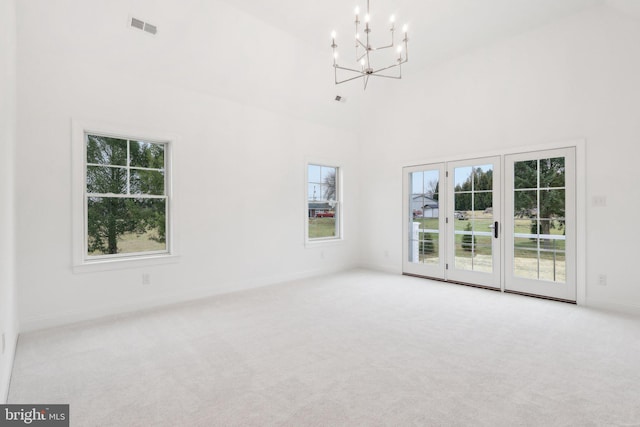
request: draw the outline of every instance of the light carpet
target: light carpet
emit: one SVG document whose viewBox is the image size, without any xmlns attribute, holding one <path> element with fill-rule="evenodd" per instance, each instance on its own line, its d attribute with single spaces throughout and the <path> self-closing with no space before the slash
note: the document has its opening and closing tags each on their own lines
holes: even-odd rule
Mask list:
<svg viewBox="0 0 640 427">
<path fill-rule="evenodd" d="M 560 426 L 640 425 L 640 318 L 588 309 L 568 304 L 407 277 L 358 270 L 315 279 L 299 281 L 216 297 L 178 306 L 25 334 L 20 337 L 9 398 L 10 403 L 70 403 L 72 426 Z"/>
</svg>

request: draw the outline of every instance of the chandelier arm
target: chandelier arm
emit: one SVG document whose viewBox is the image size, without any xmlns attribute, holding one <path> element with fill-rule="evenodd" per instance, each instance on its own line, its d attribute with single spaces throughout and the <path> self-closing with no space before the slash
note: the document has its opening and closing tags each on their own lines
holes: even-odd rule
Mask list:
<svg viewBox="0 0 640 427">
<path fill-rule="evenodd" d="M 353 72 L 360 74 L 365 74 L 361 71 L 363 70 L 358 70 L 344 67 L 337 65 L 335 65 L 336 70 L 337 69 L 340 69 Z"/>
<path fill-rule="evenodd" d="M 369 22 L 365 23 L 366 45 L 365 49 L 367 65 L 368 67 L 370 63 L 369 53 L 370 51 L 370 36 L 369 38 L 370 33 Z M 367 0 L 367 17 L 370 17 L 370 4 L 369 0 Z M 365 90 L 366 88 L 366 81 L 365 83 Z M 364 20 L 367 21 L 367 19 Z"/>
<path fill-rule="evenodd" d="M 397 63 L 397 64 L 392 65 L 375 70 L 371 73 L 374 74 L 379 73 L 379 72 L 394 68 L 398 67 L 402 64 L 401 63 Z"/>
<path fill-rule="evenodd" d="M 335 85 L 340 84 L 354 80 L 365 77 L 364 73 L 363 75 L 362 73 L 361 75 L 347 79 L 340 81 L 336 80 Z"/>
<path fill-rule="evenodd" d="M 364 48 L 366 50 L 367 50 L 367 46 L 363 43 L 362 42 L 360 39 L 357 39 L 358 44 Z"/>
<path fill-rule="evenodd" d="M 375 77 L 379 77 L 395 79 L 400 79 L 402 78 L 401 75 L 397 76 L 392 76 L 380 74 L 372 74 L 369 76 Z"/>
<path fill-rule="evenodd" d="M 394 47 L 393 43 L 392 45 L 388 45 L 372 48 L 371 47 L 371 51 L 376 51 Z"/>
<path fill-rule="evenodd" d="M 408 39 L 405 34 L 405 37 L 403 41 L 405 46 L 405 61 L 404 59 L 403 63 L 408 61 Z"/>
<path fill-rule="evenodd" d="M 401 67 L 400 66 L 408 61 L 408 59 L 407 59 L 402 60 L 402 61 L 392 65 L 375 70 L 371 73 L 373 74 L 389 69 L 397 67 Z"/>
</svg>

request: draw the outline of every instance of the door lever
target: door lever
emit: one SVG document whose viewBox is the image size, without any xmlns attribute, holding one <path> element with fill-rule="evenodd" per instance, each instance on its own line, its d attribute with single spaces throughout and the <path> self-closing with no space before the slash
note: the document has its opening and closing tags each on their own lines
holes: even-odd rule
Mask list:
<svg viewBox="0 0 640 427">
<path fill-rule="evenodd" d="M 493 224 L 489 225 L 489 228 L 493 230 L 494 236 L 494 238 L 498 238 L 498 233 L 499 225 L 498 221 L 495 221 Z"/>
</svg>

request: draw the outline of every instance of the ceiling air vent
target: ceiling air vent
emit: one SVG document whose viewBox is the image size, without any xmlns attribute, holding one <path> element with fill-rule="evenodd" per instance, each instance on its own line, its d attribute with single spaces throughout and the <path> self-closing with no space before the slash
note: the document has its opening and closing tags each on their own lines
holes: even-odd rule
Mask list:
<svg viewBox="0 0 640 427">
<path fill-rule="evenodd" d="M 157 26 L 133 17 L 131 17 L 130 24 L 131 27 L 136 29 L 141 30 L 153 35 L 157 34 Z"/>
<path fill-rule="evenodd" d="M 144 25 L 145 25 L 144 21 L 135 18 L 131 18 L 131 27 L 133 27 L 142 30 L 144 29 Z"/>
<path fill-rule="evenodd" d="M 144 27 L 144 31 L 149 32 L 147 33 L 154 34 L 154 36 L 157 32 L 157 27 L 154 25 L 147 23 L 145 23 Z"/>
</svg>

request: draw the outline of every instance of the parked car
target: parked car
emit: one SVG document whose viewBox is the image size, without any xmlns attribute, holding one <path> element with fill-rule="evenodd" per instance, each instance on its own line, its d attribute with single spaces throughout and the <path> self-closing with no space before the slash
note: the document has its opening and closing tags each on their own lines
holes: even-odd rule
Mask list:
<svg viewBox="0 0 640 427">
<path fill-rule="evenodd" d="M 334 212 L 327 211 L 325 212 L 317 212 L 315 216 L 317 217 L 315 218 L 323 218 L 328 217 L 333 218 L 335 214 Z"/>
<path fill-rule="evenodd" d="M 459 220 L 465 220 L 468 218 L 465 212 L 455 211 L 454 214 L 455 218 L 456 218 Z"/>
<path fill-rule="evenodd" d="M 413 215 L 414 219 L 415 217 L 419 217 L 423 215 L 423 211 L 419 209 L 415 209 L 414 211 L 413 209 Z"/>
</svg>

